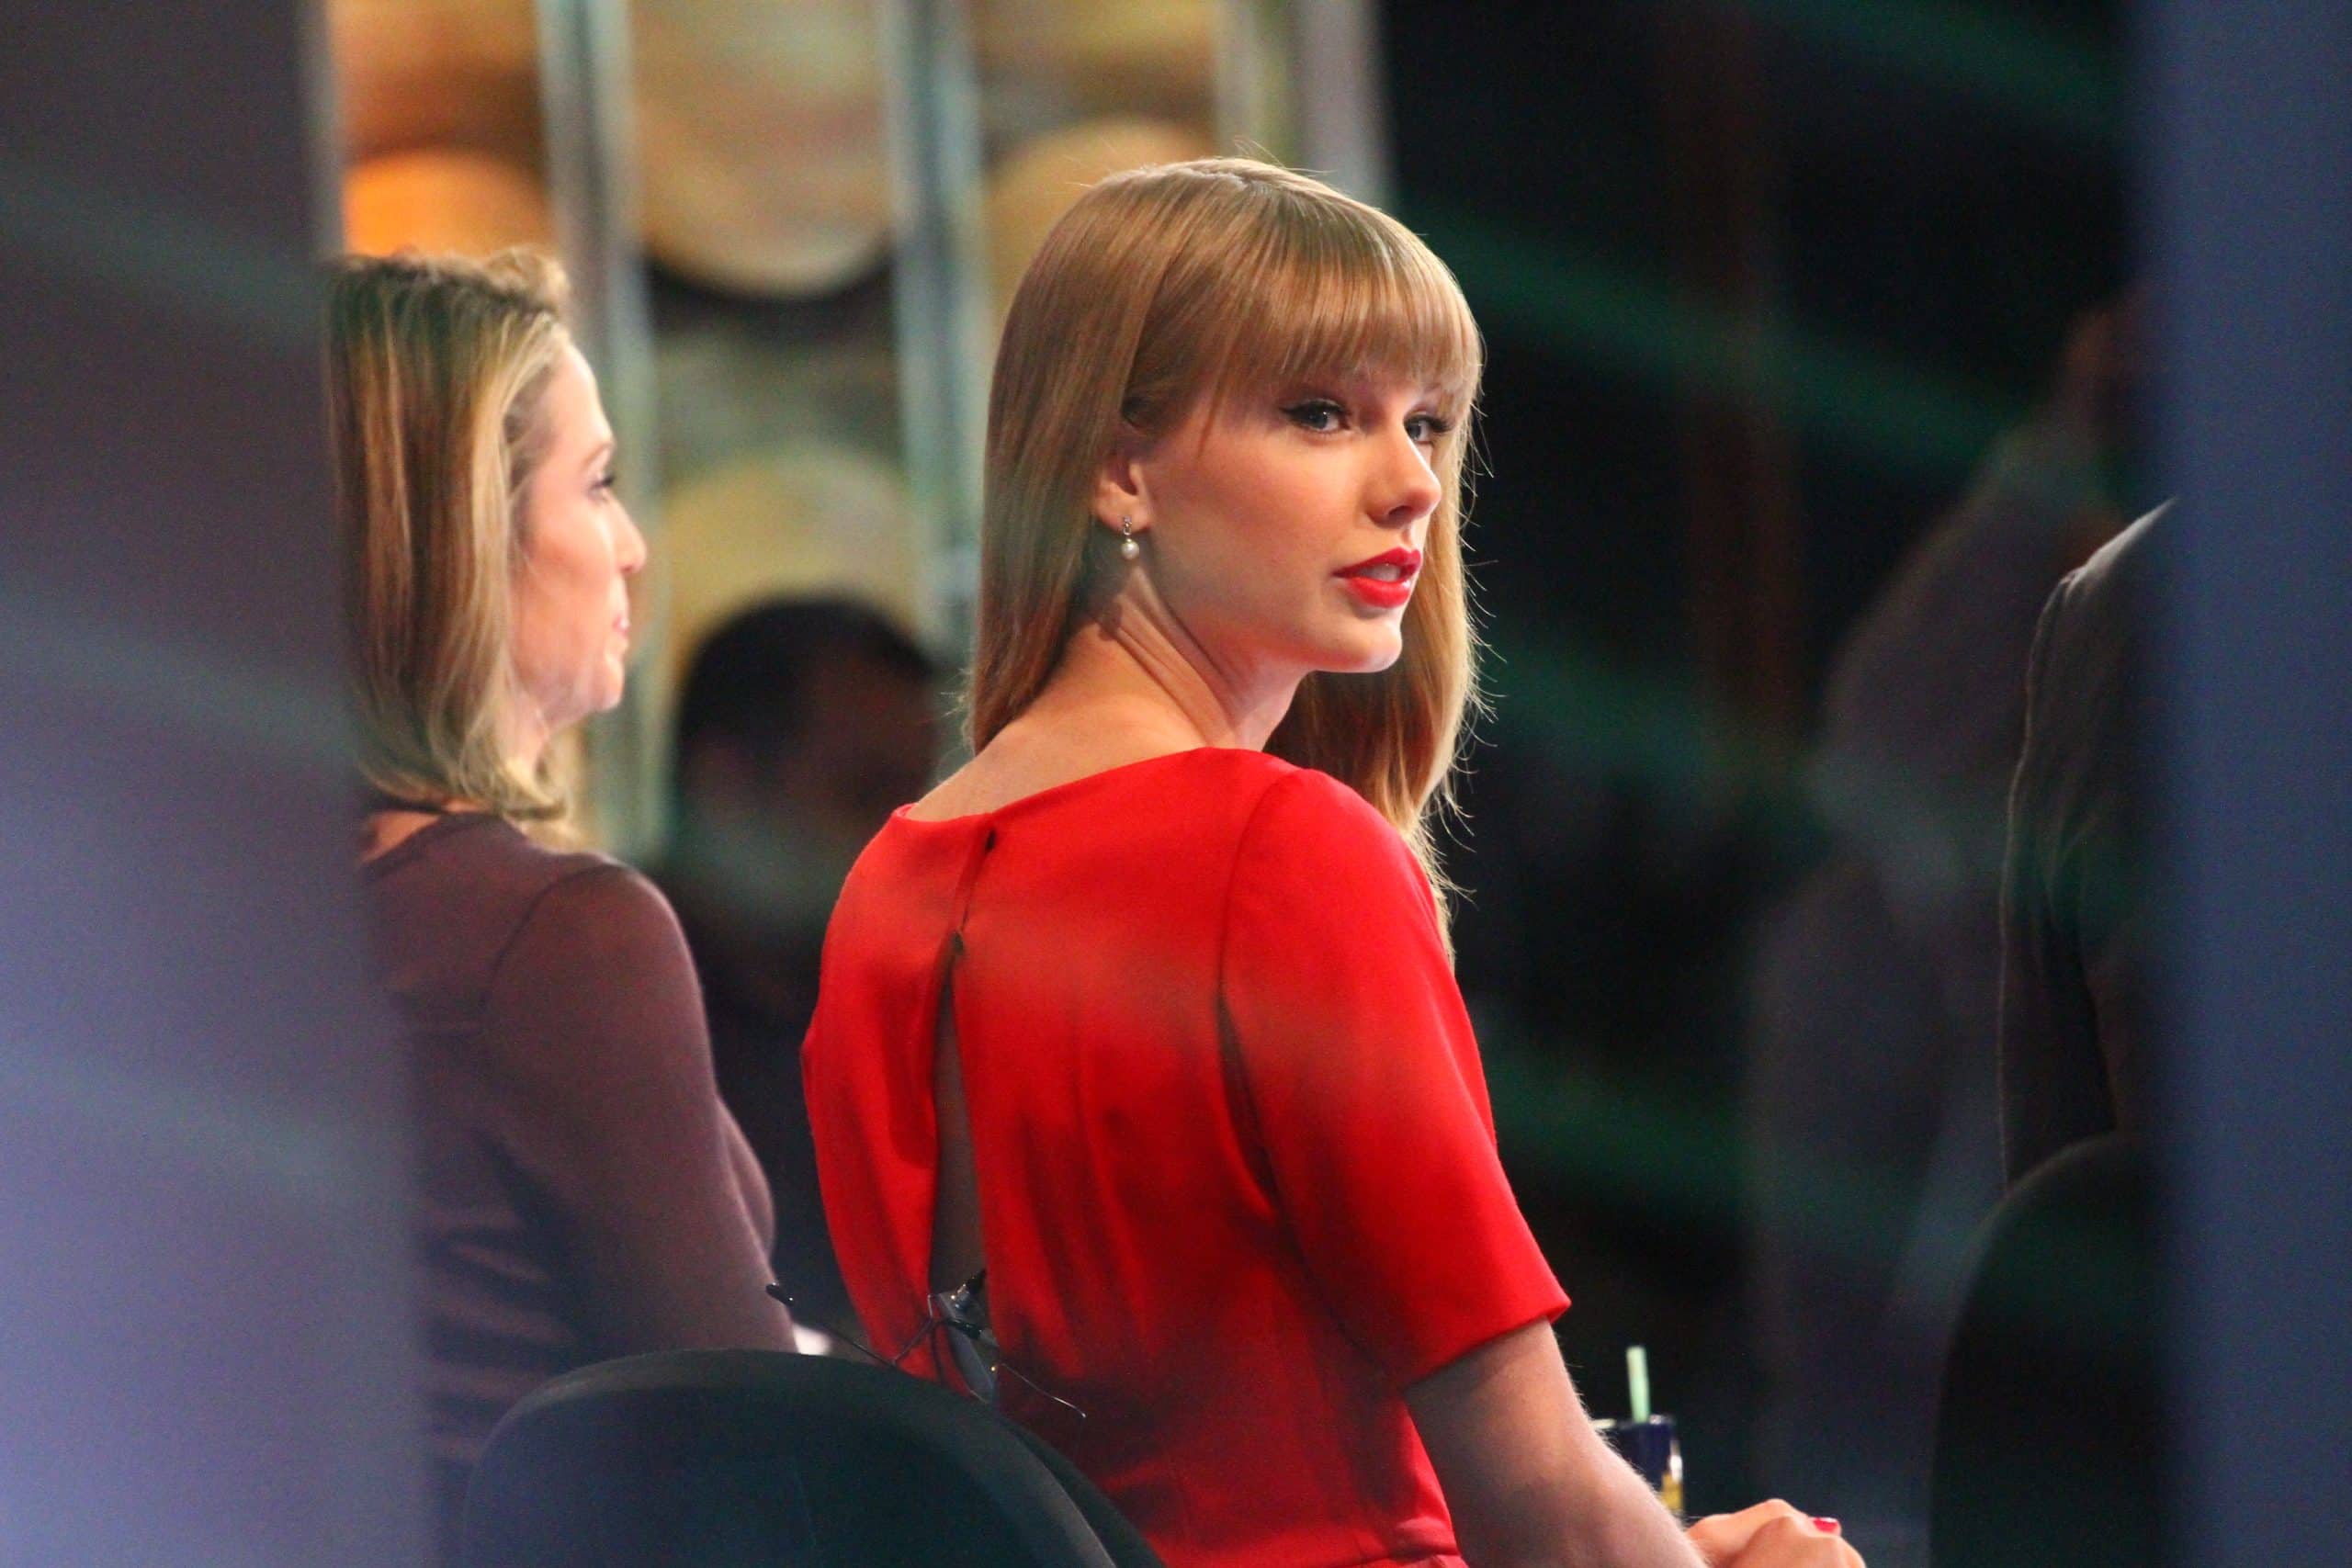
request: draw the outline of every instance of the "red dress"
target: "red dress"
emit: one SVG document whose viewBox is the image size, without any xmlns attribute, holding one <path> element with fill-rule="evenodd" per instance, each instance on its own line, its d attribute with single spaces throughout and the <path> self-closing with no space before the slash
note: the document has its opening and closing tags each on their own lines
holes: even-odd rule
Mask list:
<svg viewBox="0 0 2352 1568">
<path fill-rule="evenodd" d="M 1344 784 L 1253 751 L 1207 749 L 1141 761 L 1045 791 L 990 813 L 934 822 L 896 815 L 854 866 L 831 925 L 803 1067 L 828 1218 L 852 1295 L 875 1346 L 888 1355 L 923 1329 L 937 1141 L 932 1093 L 935 1013 L 948 973 L 976 1165 L 991 1320 L 1011 1367 L 1085 1414 L 1078 1422 L 1010 1377 L 999 1381 L 1006 1409 L 1055 1443 L 1119 1506 L 1174 1568 L 1193 1564 L 1457 1563 L 1450 1517 L 1400 1390 L 1504 1332 L 1555 1316 L 1567 1303 L 1521 1217 L 1498 1163 L 1484 1080 L 1424 878 L 1396 832 Z M 906 1364 L 939 1377 L 927 1345 Z"/>
</svg>

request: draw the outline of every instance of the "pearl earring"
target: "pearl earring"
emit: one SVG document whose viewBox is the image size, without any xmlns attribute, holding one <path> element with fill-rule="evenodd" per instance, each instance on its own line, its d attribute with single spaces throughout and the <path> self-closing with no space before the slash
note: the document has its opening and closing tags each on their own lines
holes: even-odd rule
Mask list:
<svg viewBox="0 0 2352 1568">
<path fill-rule="evenodd" d="M 1139 558 L 1142 547 L 1135 536 L 1132 524 L 1129 518 L 1124 515 L 1120 519 L 1122 539 L 1118 549 L 1124 561 L 1133 562 Z"/>
</svg>

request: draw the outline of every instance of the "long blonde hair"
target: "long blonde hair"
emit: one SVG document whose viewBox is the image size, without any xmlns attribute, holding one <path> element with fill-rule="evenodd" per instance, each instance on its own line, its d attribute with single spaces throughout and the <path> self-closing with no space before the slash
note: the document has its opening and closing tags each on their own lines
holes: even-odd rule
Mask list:
<svg viewBox="0 0 2352 1568">
<path fill-rule="evenodd" d="M 1482 360 L 1476 327 L 1453 276 L 1417 237 L 1391 218 L 1309 177 L 1250 160 L 1220 157 L 1115 175 L 1091 188 L 1057 224 L 1022 280 L 1007 316 L 989 400 L 977 643 L 968 708 L 971 744 L 979 749 L 1040 694 L 1107 572 L 1112 538 L 1091 517 L 1092 486 L 1123 423 L 1149 435 L 1177 423 L 1204 397 L 1219 400 L 1321 376 L 1382 371 L 1438 388 L 1451 425 L 1431 457 L 1443 494 L 1430 525 L 1419 583 L 1405 614 L 1402 658 L 1379 674 L 1309 674 L 1267 748 L 1275 755 L 1330 773 L 1351 786 L 1401 832 L 1438 887 L 1443 889 L 1430 818 L 1445 804 L 1466 716 L 1477 702 L 1475 634 L 1462 556 L 1464 462 Z"/>
<path fill-rule="evenodd" d="M 481 262 L 407 254 L 389 258 L 348 257 L 332 265 L 327 292 L 326 377 L 359 722 L 359 766 L 368 784 L 394 799 L 467 800 L 515 818 L 548 819 L 565 809 L 562 793 L 545 766 L 526 771 L 503 750 L 513 705 L 520 700 L 513 669 L 511 578 L 523 548 L 523 487 L 549 439 L 541 412 L 548 375 L 570 339 L 561 321 L 565 281 L 554 262 L 516 250 Z"/>
</svg>

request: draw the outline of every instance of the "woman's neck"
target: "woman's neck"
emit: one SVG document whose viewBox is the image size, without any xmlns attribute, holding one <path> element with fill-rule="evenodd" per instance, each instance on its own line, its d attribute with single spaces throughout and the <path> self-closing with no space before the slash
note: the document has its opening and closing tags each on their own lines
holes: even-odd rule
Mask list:
<svg viewBox="0 0 2352 1568">
<path fill-rule="evenodd" d="M 401 809 L 381 809 L 370 812 L 362 823 L 359 831 L 359 861 L 364 864 L 383 855 L 450 813 L 415 811 Z"/>
<path fill-rule="evenodd" d="M 1219 662 L 1148 594 L 1130 588 L 1113 600 L 1104 612 L 1073 634 L 1054 673 L 1023 716 L 1051 725 L 1082 720 L 1088 729 L 1131 732 L 1136 740 L 1164 751 L 1206 746 L 1261 750 L 1287 712 L 1304 672 L 1278 674 Z"/>
<path fill-rule="evenodd" d="M 553 739 L 551 730 L 537 705 L 522 698 L 512 705 L 499 728 L 503 750 L 510 769 L 517 777 L 527 778 L 537 775 Z"/>
<path fill-rule="evenodd" d="M 1113 607 L 1075 632 L 1041 694 L 966 764 L 913 808 L 918 820 L 982 814 L 1039 791 L 1136 761 L 1204 747 L 1262 750 L 1283 716 L 1300 679 L 1246 681 L 1210 660 L 1173 621 L 1123 592 Z"/>
</svg>

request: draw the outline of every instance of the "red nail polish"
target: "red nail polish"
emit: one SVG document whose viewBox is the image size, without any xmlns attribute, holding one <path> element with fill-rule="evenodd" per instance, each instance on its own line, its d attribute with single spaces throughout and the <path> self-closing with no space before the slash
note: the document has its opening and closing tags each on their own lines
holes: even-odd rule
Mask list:
<svg viewBox="0 0 2352 1568">
<path fill-rule="evenodd" d="M 1815 1529 L 1825 1533 L 1837 1533 L 1840 1528 L 1838 1520 L 1835 1517 L 1813 1517 L 1810 1521 Z"/>
</svg>

